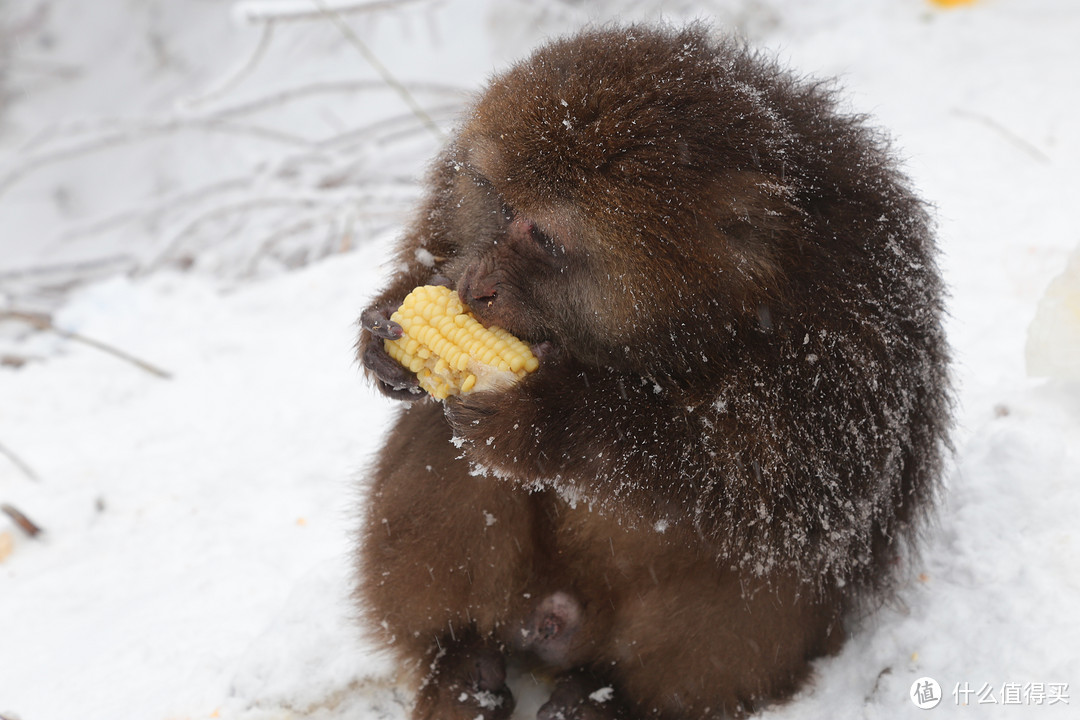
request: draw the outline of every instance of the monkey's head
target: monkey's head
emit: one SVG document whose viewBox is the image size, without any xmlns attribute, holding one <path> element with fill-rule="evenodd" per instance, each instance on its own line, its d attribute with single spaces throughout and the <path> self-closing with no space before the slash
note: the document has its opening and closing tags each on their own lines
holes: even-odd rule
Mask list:
<svg viewBox="0 0 1080 720">
<path fill-rule="evenodd" d="M 785 121 L 748 79 L 764 67 L 736 45 L 724 45 L 699 28 L 670 31 L 634 27 L 600 31 L 549 44 L 493 81 L 452 143 L 444 170 L 446 230 L 459 253 L 443 268 L 463 299 L 486 324 L 496 324 L 531 342 L 549 341 L 574 359 L 654 376 L 688 377 L 703 372 L 726 339 L 746 326 L 761 330 L 761 309 L 782 294 L 784 245 L 797 230 L 802 214 L 791 202 L 796 189 L 784 154 L 790 140 Z"/>
</svg>

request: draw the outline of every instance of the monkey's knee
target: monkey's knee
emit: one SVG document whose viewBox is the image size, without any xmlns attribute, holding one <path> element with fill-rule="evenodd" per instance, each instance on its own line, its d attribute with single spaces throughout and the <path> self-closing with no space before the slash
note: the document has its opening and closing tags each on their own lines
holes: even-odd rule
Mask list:
<svg viewBox="0 0 1080 720">
<path fill-rule="evenodd" d="M 583 614 L 581 605 L 576 598 L 565 592 L 559 591 L 545 597 L 539 602 L 525 621 L 521 630 L 520 649 L 531 651 L 545 663 L 565 667 L 572 660 L 575 643 L 579 638 L 583 622 Z"/>
<path fill-rule="evenodd" d="M 435 652 L 430 671 L 419 691 L 413 713 L 413 720 L 507 720 L 513 711 L 516 702 L 506 684 L 505 659 L 501 651 L 491 644 L 476 640 L 459 643 L 452 643 Z"/>
</svg>

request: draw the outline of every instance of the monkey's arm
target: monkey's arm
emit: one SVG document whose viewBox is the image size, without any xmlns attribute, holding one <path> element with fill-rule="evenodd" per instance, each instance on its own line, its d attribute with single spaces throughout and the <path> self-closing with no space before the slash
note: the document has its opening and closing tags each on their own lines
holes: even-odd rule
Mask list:
<svg viewBox="0 0 1080 720">
<path fill-rule="evenodd" d="M 468 394 L 446 401 L 446 415 L 469 460 L 482 469 L 527 484 L 561 489 L 616 512 L 633 507 L 646 515 L 639 518 L 653 523 L 673 517 L 685 503 L 685 476 L 699 466 L 705 473 L 699 438 L 691 427 L 684 408 L 647 381 L 606 370 L 573 368 L 564 365 L 542 368 L 507 391 Z"/>
</svg>

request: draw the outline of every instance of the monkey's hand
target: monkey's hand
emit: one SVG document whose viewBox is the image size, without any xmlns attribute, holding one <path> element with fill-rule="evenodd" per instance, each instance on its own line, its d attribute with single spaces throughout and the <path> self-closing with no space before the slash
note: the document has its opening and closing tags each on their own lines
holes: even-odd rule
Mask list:
<svg viewBox="0 0 1080 720">
<path fill-rule="evenodd" d="M 381 392 L 390 398 L 407 401 L 414 401 L 424 396 L 415 374 L 403 367 L 386 352 L 383 341 L 387 339 L 396 339 L 402 336 L 403 331 L 400 325 L 389 318 L 396 309 L 398 304 L 391 301 L 382 301 L 363 311 L 360 318 L 361 333 L 359 354 L 363 365 Z"/>
<path fill-rule="evenodd" d="M 389 318 L 400 307 L 402 299 L 419 283 L 424 285 L 426 281 L 405 279 L 384 293 L 381 299 L 362 312 L 360 317 L 361 333 L 358 345 L 358 355 L 367 372 L 381 392 L 390 398 L 411 402 L 428 396 L 420 386 L 416 375 L 392 358 L 385 350 L 384 340 L 393 340 L 403 337 L 403 327 Z M 443 275 L 438 274 L 427 279 L 426 284 L 453 287 L 453 283 Z M 395 292 L 395 287 L 404 287 L 408 289 Z"/>
</svg>

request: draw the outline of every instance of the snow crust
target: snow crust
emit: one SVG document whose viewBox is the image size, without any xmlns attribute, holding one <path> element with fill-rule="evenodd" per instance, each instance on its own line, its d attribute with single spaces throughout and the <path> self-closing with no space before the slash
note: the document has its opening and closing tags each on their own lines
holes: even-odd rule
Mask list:
<svg viewBox="0 0 1080 720">
<path fill-rule="evenodd" d="M 0 533 L 13 544 L 0 566 L 0 716 L 25 720 L 406 718 L 409 698 L 395 683 L 393 668 L 360 636 L 349 597 L 353 536 L 363 505 L 361 480 L 393 409 L 363 383 L 352 356 L 356 317 L 390 265 L 386 249 L 417 193 L 411 183 L 434 153 L 438 141 L 419 132 L 403 143 L 380 141 L 336 153 L 280 154 L 263 140 L 196 131 L 41 165 L 0 191 L 0 309 L 27 298 L 10 271 L 42 264 L 159 253 L 195 219 L 175 198 L 194 188 L 255 176 L 239 200 L 289 195 L 334 209 L 319 231 L 332 238 L 349 229 L 351 253 L 335 245 L 320 262 L 283 274 L 284 256 L 260 255 L 242 241 L 265 235 L 297 209 L 199 226 L 193 271 L 159 270 L 136 278 L 110 277 L 78 291 L 56 307 L 55 325 L 112 345 L 169 371 L 166 381 L 88 346 L 38 334 L 10 348 L 39 359 L 18 369 L 0 366 L 0 442 L 35 470 L 34 482 L 0 454 L 0 501 L 16 506 L 46 530 L 33 540 L 0 514 Z M 1049 0 L 986 0 L 947 11 L 916 1 L 672 3 L 674 21 L 703 11 L 815 76 L 840 76 L 853 110 L 869 112 L 897 138 L 916 188 L 935 205 L 945 276 L 952 289 L 949 326 L 959 390 L 956 450 L 940 512 L 895 602 L 852 624 L 853 637 L 838 656 L 816 662 L 816 678 L 792 703 L 762 713 L 769 719 L 922 717 L 909 696 L 916 678 L 935 677 L 944 695 L 932 717 L 1075 717 L 1080 709 L 1080 544 L 1074 510 L 1080 506 L 1080 384 L 1025 377 L 1025 335 L 1040 298 L 1080 240 L 1073 209 L 1080 192 L 1076 37 L 1080 37 L 1080 6 Z M 49 137 L 96 132 L 184 117 L 207 89 L 223 91 L 205 102 L 241 103 L 302 86 L 374 78 L 332 25 L 290 22 L 254 72 L 242 73 L 265 19 L 301 13 L 301 3 L 247 2 L 230 15 L 228 3 L 79 3 L 10 1 L 0 22 L 33 18 L 39 4 L 50 12 L 16 50 L 11 101 L 0 113 L 0 185 Z M 472 1 L 406 4 L 390 13 L 343 13 L 401 78 L 477 89 L 488 72 L 523 54 L 543 34 L 567 30 L 590 18 L 577 4 Z M 272 107 L 258 121 L 283 132 L 337 137 L 357 123 L 404 112 L 391 93 L 314 96 L 319 102 Z M 356 178 L 389 168 L 370 195 L 397 214 L 367 225 L 336 213 L 358 199 Z M 1071 683 L 1069 702 L 1004 704 L 1006 686 Z M 651 4 L 606 1 L 591 6 L 601 19 L 659 16 Z M 88 234 L 89 225 L 127 210 L 137 219 Z M 997 703 L 952 694 L 989 685 Z M 543 698 L 520 704 L 516 717 L 528 717 Z M 263 258 L 273 267 L 238 274 Z"/>
</svg>

